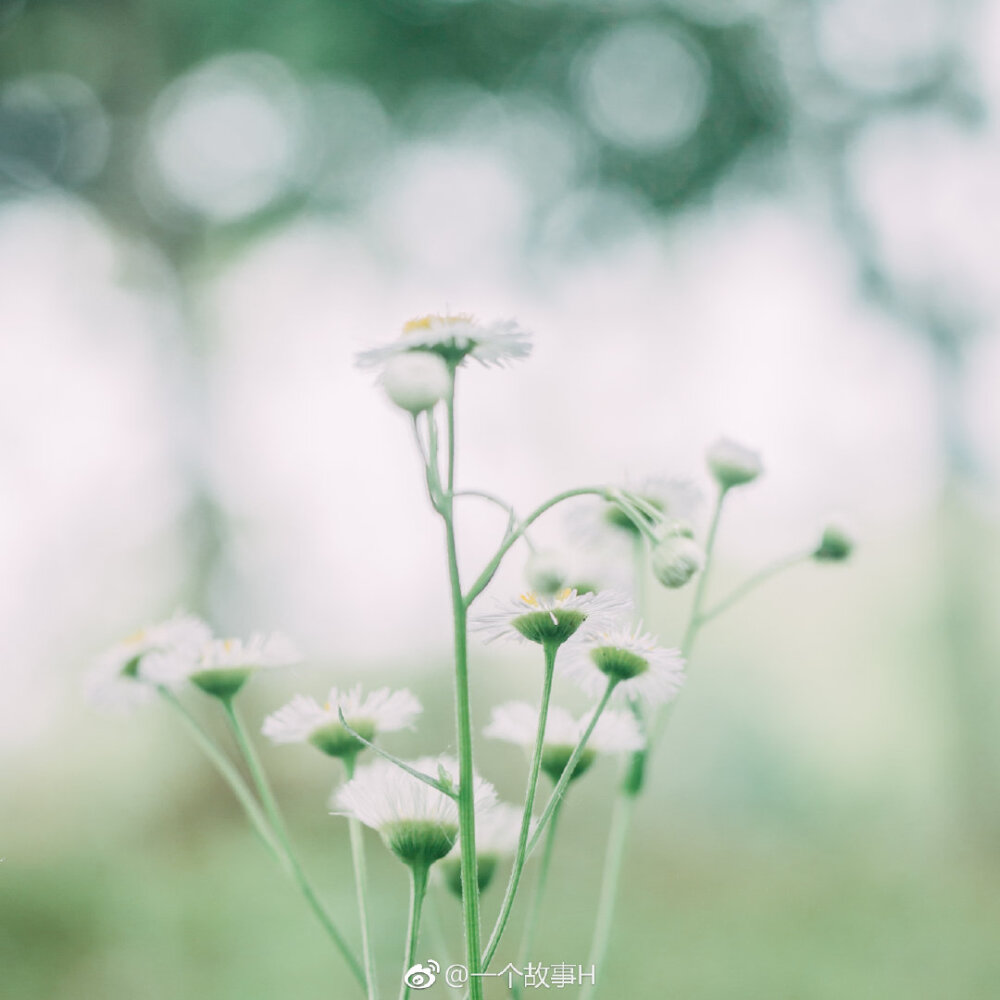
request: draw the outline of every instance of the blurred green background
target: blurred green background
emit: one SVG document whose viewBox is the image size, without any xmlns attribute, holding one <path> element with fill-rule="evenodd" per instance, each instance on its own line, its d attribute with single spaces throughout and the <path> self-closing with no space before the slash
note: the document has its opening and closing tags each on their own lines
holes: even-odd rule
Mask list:
<svg viewBox="0 0 1000 1000">
<path fill-rule="evenodd" d="M 804 566 L 769 584 L 705 634 L 637 817 L 603 996 L 689 999 L 995 998 L 1000 990 L 1000 783 L 998 779 L 1000 541 L 997 530 L 1000 195 L 1000 4 L 916 0 L 535 0 L 294 0 L 278 5 L 139 0 L 0 0 L 0 964 L 5 995 L 17 998 L 351 997 L 352 986 L 307 912 L 252 838 L 214 773 L 156 706 L 126 719 L 101 717 L 81 701 L 78 682 L 96 650 L 183 605 L 228 633 L 282 627 L 307 651 L 307 667 L 257 682 L 245 697 L 253 726 L 296 690 L 321 695 L 332 683 L 407 684 L 428 708 L 419 732 L 392 742 L 399 754 L 451 748 L 446 577 L 437 525 L 425 508 L 407 427 L 351 363 L 356 350 L 391 337 L 408 316 L 448 308 L 518 318 L 538 334 L 536 357 L 507 373 L 469 372 L 461 391 L 460 480 L 529 506 L 568 485 L 691 475 L 707 495 L 700 454 L 721 431 L 762 448 L 768 475 L 733 499 L 720 536 L 717 596 L 771 558 L 813 543 L 828 515 L 842 515 L 860 544 L 849 566 Z M 574 792 L 564 817 L 537 957 L 552 963 L 585 961 L 615 772 L 606 760 Z M 326 813 L 337 769 L 300 747 L 263 749 L 307 865 L 350 931 L 353 893 L 344 824 Z M 498 700 L 534 696 L 539 670 L 530 651 L 474 648 L 475 722 Z M 372 838 L 380 964 L 393 985 L 404 927 L 405 877 Z M 579 520 L 555 516 L 538 536 L 615 582 L 615 551 L 580 539 Z M 481 769 L 516 801 L 525 769 L 517 756 L 480 740 Z M 647 624 L 677 643 L 689 595 L 659 593 Z M 502 525 L 473 511 L 464 527 L 468 571 L 484 559 Z M 443 895 L 434 901 L 449 949 L 458 957 L 458 907 Z M 522 586 L 517 558 L 492 589 L 501 596 Z M 429 929 L 423 952 L 445 959 Z M 208 704 L 191 703 L 224 736 Z M 567 684 L 557 697 L 583 707 Z"/>
</svg>

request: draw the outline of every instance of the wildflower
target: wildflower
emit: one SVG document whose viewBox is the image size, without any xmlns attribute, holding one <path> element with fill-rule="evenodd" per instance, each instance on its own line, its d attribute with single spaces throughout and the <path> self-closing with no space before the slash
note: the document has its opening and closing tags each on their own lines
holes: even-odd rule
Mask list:
<svg viewBox="0 0 1000 1000">
<path fill-rule="evenodd" d="M 682 530 L 669 530 L 651 550 L 651 568 L 654 575 L 664 586 L 675 589 L 684 586 L 703 566 L 703 555 L 700 546 Z"/>
<path fill-rule="evenodd" d="M 547 644 L 560 645 L 574 635 L 586 623 L 584 634 L 605 630 L 630 609 L 629 599 L 613 592 L 579 594 L 575 589 L 565 589 L 549 598 L 530 591 L 514 600 L 501 604 L 497 611 L 481 615 L 471 620 L 470 627 L 482 633 L 487 643 L 503 638 Z"/>
<path fill-rule="evenodd" d="M 341 710 L 349 726 L 367 740 L 372 741 L 379 733 L 411 728 L 414 720 L 422 710 L 421 704 L 409 690 L 392 691 L 386 686 L 363 697 L 360 684 L 343 693 L 333 688 L 323 706 L 311 697 L 296 695 L 289 703 L 266 718 L 262 728 L 263 734 L 276 744 L 309 743 L 332 757 L 353 758 L 364 746 L 341 724 L 339 716 Z"/>
<path fill-rule="evenodd" d="M 448 854 L 457 839 L 459 827 L 458 808 L 455 800 L 384 759 L 378 759 L 372 763 L 358 768 L 353 778 L 336 792 L 332 803 L 339 813 L 352 816 L 379 832 L 387 847 L 405 863 L 415 867 L 426 867 Z M 432 778 L 444 773 L 456 785 L 458 780 L 458 763 L 449 757 L 424 757 L 408 765 Z M 496 792 L 492 785 L 477 776 L 474 783 L 474 801 L 477 813 L 496 802 Z"/>
<path fill-rule="evenodd" d="M 476 814 L 476 833 L 478 880 L 480 892 L 484 891 L 492 881 L 500 861 L 514 854 L 518 843 L 522 814 L 522 809 L 506 803 L 497 803 Z M 448 888 L 460 899 L 462 894 L 461 861 L 461 840 L 457 840 L 452 849 L 440 864 L 439 872 Z"/>
<path fill-rule="evenodd" d="M 276 633 L 269 636 L 255 634 L 246 642 L 239 639 L 215 639 L 207 644 L 197 660 L 173 656 L 159 657 L 144 667 L 144 673 L 158 683 L 177 684 L 187 679 L 206 693 L 227 701 L 236 695 L 253 673 L 258 670 L 290 665 L 298 661 L 299 656 L 291 642 L 281 634 Z"/>
<path fill-rule="evenodd" d="M 849 535 L 838 526 L 830 525 L 825 528 L 819 545 L 812 555 L 813 559 L 820 561 L 831 562 L 844 561 L 851 555 L 854 545 Z"/>
<path fill-rule="evenodd" d="M 709 469 L 723 491 L 752 482 L 760 476 L 763 471 L 763 466 L 760 454 L 728 438 L 721 438 L 707 449 L 706 458 Z"/>
<path fill-rule="evenodd" d="M 394 357 L 411 352 L 428 352 L 438 355 L 450 366 L 457 367 L 470 357 L 487 366 L 504 366 L 507 362 L 527 357 L 531 351 L 531 335 L 512 320 L 481 323 L 469 314 L 428 315 L 412 319 L 404 325 L 401 337 L 395 342 L 363 352 L 357 358 L 358 367 L 368 368 L 378 367 Z"/>
<path fill-rule="evenodd" d="M 179 614 L 166 621 L 144 628 L 114 646 L 99 658 L 85 680 L 85 694 L 92 703 L 105 708 L 125 710 L 146 702 L 152 698 L 157 683 L 168 683 L 150 676 L 150 667 L 168 661 L 194 663 L 211 637 L 210 629 L 203 621 L 191 615 Z"/>
<path fill-rule="evenodd" d="M 635 716 L 630 712 L 608 709 L 602 713 L 574 769 L 572 780 L 580 777 L 593 763 L 597 754 L 611 754 L 641 750 L 646 745 Z M 541 767 L 554 784 L 558 782 L 574 750 L 590 723 L 593 713 L 589 712 L 577 720 L 562 707 L 551 706 L 546 718 Z M 489 725 L 484 731 L 485 737 L 498 739 L 520 746 L 530 753 L 536 741 L 539 718 L 539 710 L 526 702 L 510 702 L 494 707 Z"/>
<path fill-rule="evenodd" d="M 658 646 L 656 638 L 638 628 L 616 627 L 586 640 L 578 641 L 567 647 L 558 665 L 565 676 L 572 678 L 590 695 L 600 694 L 612 679 L 616 684 L 616 697 L 645 701 L 653 704 L 663 703 L 673 698 L 679 691 L 685 678 L 683 660 L 678 650 Z"/>
<path fill-rule="evenodd" d="M 435 354 L 425 351 L 411 351 L 392 356 L 386 362 L 381 379 L 382 386 L 393 403 L 414 415 L 429 409 L 445 398 L 450 389 L 451 377 L 446 362 Z"/>
</svg>

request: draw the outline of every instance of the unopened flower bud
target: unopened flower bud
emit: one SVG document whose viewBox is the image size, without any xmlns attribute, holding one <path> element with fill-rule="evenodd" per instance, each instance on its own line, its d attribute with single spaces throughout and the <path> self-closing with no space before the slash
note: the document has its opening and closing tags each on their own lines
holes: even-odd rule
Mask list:
<svg viewBox="0 0 1000 1000">
<path fill-rule="evenodd" d="M 762 459 L 758 453 L 730 439 L 721 438 L 707 449 L 706 460 L 710 471 L 723 490 L 750 483 L 759 477 L 763 471 Z"/>
<path fill-rule="evenodd" d="M 409 351 L 392 357 L 386 362 L 382 377 L 382 384 L 388 396 L 397 406 L 414 414 L 430 409 L 448 394 L 450 387 L 450 374 L 446 362 L 436 354 L 426 351 Z"/>
<path fill-rule="evenodd" d="M 852 540 L 840 527 L 833 525 L 828 525 L 823 532 L 820 544 L 813 554 L 813 558 L 818 561 L 829 562 L 845 561 L 851 554 L 854 546 Z"/>
<path fill-rule="evenodd" d="M 696 542 L 685 534 L 673 533 L 664 538 L 652 549 L 651 560 L 651 568 L 657 579 L 666 587 L 677 588 L 684 586 L 702 566 L 703 558 L 701 549 Z"/>
<path fill-rule="evenodd" d="M 531 590 L 546 596 L 552 596 L 567 586 L 567 575 L 565 563 L 558 553 L 551 550 L 544 550 L 532 553 L 527 562 L 525 570 L 526 579 Z"/>
</svg>

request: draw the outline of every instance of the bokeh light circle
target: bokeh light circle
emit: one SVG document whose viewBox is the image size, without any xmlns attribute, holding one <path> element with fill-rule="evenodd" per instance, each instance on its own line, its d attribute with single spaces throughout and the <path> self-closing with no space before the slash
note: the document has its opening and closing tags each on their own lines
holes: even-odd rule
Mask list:
<svg viewBox="0 0 1000 1000">
<path fill-rule="evenodd" d="M 150 118 L 150 143 L 154 169 L 165 194 L 180 205 L 218 219 L 234 219 L 260 210 L 282 194 L 294 179 L 302 155 L 303 111 L 299 86 L 282 63 L 266 55 L 243 53 L 223 56 L 206 63 L 169 86 L 157 100 Z"/>
<path fill-rule="evenodd" d="M 581 103 L 591 125 L 608 140 L 618 145 L 646 152 L 655 152 L 678 146 L 692 135 L 704 115 L 709 93 L 709 65 L 705 53 L 694 39 L 671 24 L 641 21 L 610 28 L 580 59 L 577 81 Z"/>
</svg>

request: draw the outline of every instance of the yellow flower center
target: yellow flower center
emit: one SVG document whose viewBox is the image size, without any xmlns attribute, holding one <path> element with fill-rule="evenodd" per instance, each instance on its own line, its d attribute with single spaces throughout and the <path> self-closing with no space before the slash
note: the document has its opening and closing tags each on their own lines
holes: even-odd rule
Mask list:
<svg viewBox="0 0 1000 1000">
<path fill-rule="evenodd" d="M 471 314 L 463 313 L 455 314 L 429 314 L 411 319 L 404 324 L 402 331 L 404 335 L 427 330 L 438 324 L 474 323 L 475 319 Z"/>
<path fill-rule="evenodd" d="M 520 598 L 521 602 L 531 607 L 539 609 L 543 607 L 542 602 L 535 591 L 520 594 Z M 575 594 L 573 588 L 564 588 L 554 595 L 553 602 L 556 605 L 561 605 Z"/>
</svg>

